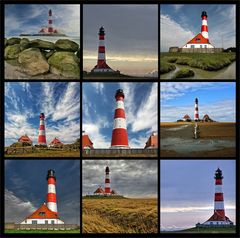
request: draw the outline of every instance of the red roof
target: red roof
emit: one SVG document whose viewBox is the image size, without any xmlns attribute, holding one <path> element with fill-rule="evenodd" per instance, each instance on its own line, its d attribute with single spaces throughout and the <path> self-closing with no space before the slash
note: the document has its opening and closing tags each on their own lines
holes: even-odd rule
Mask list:
<svg viewBox="0 0 240 238">
<path fill-rule="evenodd" d="M 186 119 L 191 119 L 190 116 L 186 114 L 183 118 Z"/>
<path fill-rule="evenodd" d="M 51 143 L 48 145 L 63 145 L 63 144 L 60 140 L 55 137 Z"/>
<path fill-rule="evenodd" d="M 210 44 L 209 39 L 206 39 L 205 36 L 204 38 L 200 32 L 199 34 L 198 34 L 192 39 L 188 42 L 186 43 L 189 44 Z"/>
<path fill-rule="evenodd" d="M 94 193 L 94 194 L 97 193 L 104 193 L 104 191 L 100 186 Z"/>
<path fill-rule="evenodd" d="M 29 216 L 25 219 L 59 219 L 58 214 L 50 210 L 46 205 L 47 204 L 43 204 L 43 205 Z"/>
<path fill-rule="evenodd" d="M 146 143 L 145 148 L 149 148 L 150 147 L 154 148 L 158 148 L 158 137 L 155 133 L 154 135 L 152 134 L 149 138 L 147 142 Z"/>
<path fill-rule="evenodd" d="M 228 217 L 226 216 L 222 216 L 216 211 L 214 211 L 214 214 L 206 221 L 230 221 Z"/>
<path fill-rule="evenodd" d="M 88 135 L 83 135 L 82 138 L 82 148 L 84 148 L 88 147 L 92 149 L 93 149 L 93 144 Z"/>
<path fill-rule="evenodd" d="M 18 142 L 27 142 L 32 143 L 32 142 L 28 136 L 26 135 L 22 136 L 18 139 Z"/>
</svg>

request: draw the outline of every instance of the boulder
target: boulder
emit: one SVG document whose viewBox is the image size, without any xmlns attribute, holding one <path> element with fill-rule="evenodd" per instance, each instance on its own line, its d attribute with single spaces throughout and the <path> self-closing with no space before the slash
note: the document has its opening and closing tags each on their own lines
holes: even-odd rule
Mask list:
<svg viewBox="0 0 240 238">
<path fill-rule="evenodd" d="M 28 48 L 20 53 L 18 58 L 18 62 L 21 64 L 22 70 L 26 73 L 31 76 L 37 75 L 45 73 L 49 71 L 49 66 L 45 58 L 39 49 L 35 48 Z"/>
<path fill-rule="evenodd" d="M 21 38 L 13 37 L 11 39 L 10 37 L 7 41 L 7 45 L 9 45 L 20 44 Z"/>
<path fill-rule="evenodd" d="M 76 55 L 77 55 L 78 58 L 80 58 L 80 48 L 79 48 Z"/>
<path fill-rule="evenodd" d="M 4 50 L 4 59 L 8 60 L 9 59 L 14 59 L 18 58 L 20 52 L 21 52 L 20 48 L 20 44 L 14 44 L 16 45 L 11 45 L 7 46 Z"/>
<path fill-rule="evenodd" d="M 55 51 L 53 50 L 49 50 L 51 51 L 43 51 L 44 54 L 46 58 L 47 59 L 51 57 Z"/>
<path fill-rule="evenodd" d="M 54 74 L 61 75 L 65 77 L 73 77 L 79 79 L 80 77 L 80 68 L 78 62 L 79 60 L 75 54 L 71 52 L 55 52 L 48 60 L 48 62 L 50 66 L 50 72 L 52 72 Z"/>
<path fill-rule="evenodd" d="M 20 42 L 20 50 L 22 51 L 30 47 L 30 41 L 26 38 L 22 38 Z"/>
<path fill-rule="evenodd" d="M 78 44 L 73 41 L 66 39 L 60 39 L 56 41 L 55 44 L 56 49 L 60 51 L 65 51 L 76 52 L 78 50 L 79 46 Z"/>
<path fill-rule="evenodd" d="M 53 50 L 55 49 L 55 47 L 54 43 L 47 41 L 36 39 L 37 40 L 32 40 L 30 43 L 31 47 L 42 49 L 46 49 Z"/>
</svg>

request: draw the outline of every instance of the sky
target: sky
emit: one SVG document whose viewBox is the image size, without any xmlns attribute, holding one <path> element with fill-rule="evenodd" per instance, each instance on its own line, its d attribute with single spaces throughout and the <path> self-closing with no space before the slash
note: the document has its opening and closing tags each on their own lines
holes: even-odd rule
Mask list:
<svg viewBox="0 0 240 238">
<path fill-rule="evenodd" d="M 161 222 L 161 230 L 179 230 L 194 227 L 197 222 L 203 223 L 213 215 L 215 184 L 214 175 L 218 167 L 222 170 L 223 176 L 223 187 L 225 210 L 227 216 L 235 223 L 235 215 L 236 203 L 235 199 L 236 195 L 236 175 L 235 160 L 166 160 L 162 160 L 160 164 L 160 181 L 161 190 L 160 188 Z"/>
<path fill-rule="evenodd" d="M 235 94 L 235 83 L 224 83 L 220 82 L 216 83 L 203 83 L 205 82 L 197 83 L 196 82 L 190 83 L 179 83 L 170 82 L 166 83 L 161 83 L 160 88 L 161 93 L 160 100 L 161 107 L 160 114 L 160 118 L 161 122 L 173 122 L 183 118 L 184 115 L 188 114 L 192 119 L 194 116 L 194 112 L 195 98 L 198 98 L 199 114 L 201 120 L 205 114 L 208 114 L 211 119 L 221 122 L 235 122 L 236 120 L 235 103 L 236 99 Z"/>
<path fill-rule="evenodd" d="M 92 194 L 100 185 L 103 189 L 105 186 L 105 170 L 106 166 L 109 166 L 110 172 L 110 188 L 115 190 L 119 195 L 130 198 L 155 198 L 158 196 L 157 181 L 157 174 L 158 162 L 155 160 L 83 160 L 82 165 L 82 171 L 83 186 L 82 191 L 83 195 Z"/>
<path fill-rule="evenodd" d="M 56 137 L 64 143 L 74 143 L 80 136 L 80 83 L 48 82 L 38 83 L 40 82 L 5 82 L 5 89 L 5 146 L 15 143 L 21 136 L 27 134 L 34 144 L 37 144 L 38 132 L 40 121 L 39 117 L 42 112 L 45 114 L 45 123 L 47 144 L 51 142 Z"/>
<path fill-rule="evenodd" d="M 42 27 L 48 25 L 48 12 L 50 8 L 52 10 L 53 18 L 53 27 L 58 29 L 60 32 L 64 33 L 69 36 L 80 36 L 80 4 L 5 4 L 5 37 L 16 36 L 22 33 L 38 33 Z"/>
<path fill-rule="evenodd" d="M 152 73 L 157 70 L 158 46 L 158 12 L 157 5 L 139 5 L 133 4 L 109 5 L 103 4 L 105 5 L 83 5 L 83 60 L 84 58 L 83 66 L 84 70 L 90 71 L 95 66 L 97 61 L 98 45 L 98 34 L 100 26 L 104 26 L 105 30 L 105 41 L 107 64 L 115 70 L 120 70 L 122 73 L 135 76 L 143 76 L 149 73 Z"/>
<path fill-rule="evenodd" d="M 111 145 L 111 141 L 114 118 L 114 114 L 116 105 L 115 94 L 117 89 L 123 89 L 125 96 L 124 102 L 128 135 L 129 145 L 132 148 L 144 148 L 146 142 L 153 131 L 157 131 L 157 122 L 158 108 L 157 101 L 158 99 L 157 90 L 158 92 L 157 83 L 83 83 L 83 106 L 82 111 L 83 129 L 89 136 L 93 143 L 94 148 L 109 148 Z"/>
<path fill-rule="evenodd" d="M 67 224 L 79 224 L 80 212 L 80 162 L 76 160 L 44 160 L 44 164 L 42 161 L 26 160 L 5 160 L 5 222 L 20 222 L 30 215 L 44 203 L 47 193 L 47 182 L 46 178 L 48 169 L 52 169 L 55 171 L 56 181 L 56 190 L 58 211 L 60 218 Z"/>
<path fill-rule="evenodd" d="M 167 52 L 170 46 L 176 46 L 181 47 L 185 44 L 201 31 L 201 26 L 202 22 L 201 15 L 202 11 L 206 11 L 208 16 L 208 23 L 209 39 L 211 44 L 218 48 L 236 47 L 236 9 L 235 5 L 231 4 L 172 4 L 162 4 L 160 8 L 160 29 L 161 52 Z"/>
</svg>

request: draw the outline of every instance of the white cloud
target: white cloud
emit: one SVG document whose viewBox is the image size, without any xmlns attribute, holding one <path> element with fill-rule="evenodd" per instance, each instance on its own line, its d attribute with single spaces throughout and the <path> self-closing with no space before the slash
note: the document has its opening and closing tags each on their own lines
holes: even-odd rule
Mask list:
<svg viewBox="0 0 240 238">
<path fill-rule="evenodd" d="M 99 94 L 103 94 L 104 88 L 104 83 L 99 83 L 95 82 L 97 83 L 91 83 L 90 85 L 95 88 L 96 92 Z"/>
</svg>

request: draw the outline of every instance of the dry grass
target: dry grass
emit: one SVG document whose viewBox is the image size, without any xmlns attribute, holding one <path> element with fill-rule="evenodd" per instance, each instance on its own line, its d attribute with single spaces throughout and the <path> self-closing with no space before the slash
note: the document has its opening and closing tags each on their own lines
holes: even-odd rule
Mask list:
<svg viewBox="0 0 240 238">
<path fill-rule="evenodd" d="M 80 152 L 78 151 L 52 151 L 48 150 L 46 151 L 42 150 L 44 151 L 40 151 L 33 153 L 16 154 L 12 154 L 8 155 L 5 154 L 5 157 L 80 157 Z"/>
<path fill-rule="evenodd" d="M 83 199 L 83 233 L 157 233 L 158 224 L 157 209 L 157 199 Z"/>
</svg>

